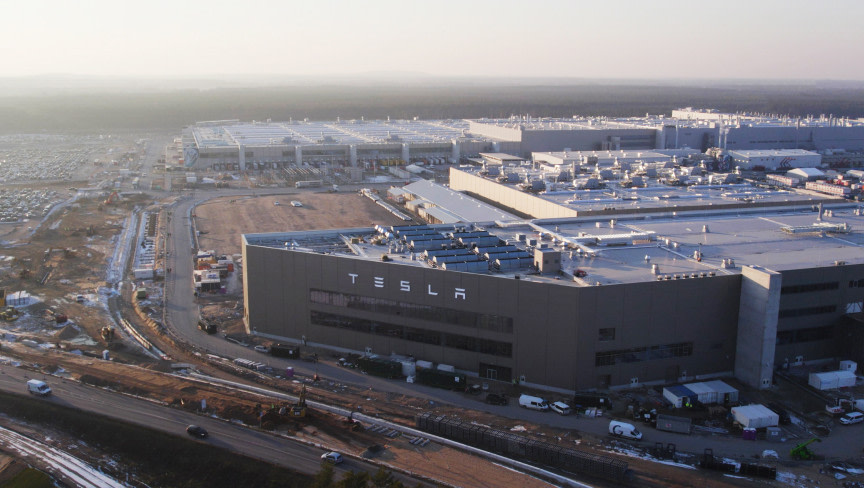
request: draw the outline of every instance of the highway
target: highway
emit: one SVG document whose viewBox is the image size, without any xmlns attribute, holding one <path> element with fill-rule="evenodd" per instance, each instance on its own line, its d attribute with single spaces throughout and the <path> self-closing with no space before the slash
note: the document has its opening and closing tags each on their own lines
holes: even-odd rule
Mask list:
<svg viewBox="0 0 864 488">
<path fill-rule="evenodd" d="M 210 434 L 209 438 L 201 442 L 290 469 L 304 474 L 313 475 L 320 470 L 321 462 L 320 456 L 328 450 L 295 441 L 216 419 L 167 407 L 160 404 L 83 385 L 76 382 L 38 374 L 9 365 L 1 365 L 0 370 L 0 389 L 10 393 L 25 394 L 27 379 L 45 379 L 53 390 L 53 395 L 37 400 L 83 411 L 89 411 L 153 429 L 186 437 L 185 429 L 188 424 L 195 424 L 204 427 Z M 335 466 L 336 479 L 340 479 L 344 473 L 352 471 L 366 471 L 374 475 L 379 466 L 346 456 L 344 463 Z M 394 472 L 395 477 L 408 486 L 415 486 L 419 480 Z"/>
</svg>

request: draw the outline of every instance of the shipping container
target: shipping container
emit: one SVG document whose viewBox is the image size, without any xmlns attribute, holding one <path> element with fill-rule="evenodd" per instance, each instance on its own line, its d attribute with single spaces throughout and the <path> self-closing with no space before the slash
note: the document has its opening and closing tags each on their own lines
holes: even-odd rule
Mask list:
<svg viewBox="0 0 864 488">
<path fill-rule="evenodd" d="M 372 356 L 365 356 L 357 359 L 356 363 L 360 369 L 368 374 L 388 378 L 398 378 L 402 376 L 402 364 L 396 361 Z"/>
<path fill-rule="evenodd" d="M 280 344 L 279 343 L 271 345 L 270 350 L 270 354 L 277 357 L 282 357 L 291 359 L 295 359 L 299 358 L 300 354 L 300 350 L 299 346 L 294 345 Z"/>
<path fill-rule="evenodd" d="M 656 421 L 656 428 L 663 431 L 674 432 L 686 434 L 690 434 L 691 430 L 691 419 L 684 417 L 680 417 L 662 414 L 658 414 Z"/>
<path fill-rule="evenodd" d="M 433 369 L 418 369 L 415 381 L 419 383 L 434 387 L 455 390 L 464 390 L 467 385 L 467 380 L 464 374 Z"/>
</svg>

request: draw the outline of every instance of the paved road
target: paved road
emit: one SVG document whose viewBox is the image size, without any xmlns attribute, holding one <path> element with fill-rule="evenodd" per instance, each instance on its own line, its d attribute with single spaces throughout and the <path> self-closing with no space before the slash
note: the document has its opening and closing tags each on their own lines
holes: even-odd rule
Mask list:
<svg viewBox="0 0 864 488">
<path fill-rule="evenodd" d="M 312 476 L 320 470 L 321 462 L 320 457 L 326 450 L 223 421 L 163 406 L 158 404 L 48 376 L 46 380 L 52 388 L 53 395 L 39 400 L 66 407 L 93 412 L 181 436 L 186 436 L 185 427 L 190 424 L 200 425 L 210 433 L 210 437 L 203 442 Z M 44 379 L 41 375 L 4 364 L 0 369 L 0 390 L 23 395 L 26 390 L 26 381 L 33 378 Z M 352 458 L 346 458 L 345 462 L 335 467 L 337 480 L 348 471 L 366 471 L 373 474 L 378 470 L 378 466 Z M 394 475 L 408 486 L 415 486 L 418 480 L 394 472 Z"/>
</svg>

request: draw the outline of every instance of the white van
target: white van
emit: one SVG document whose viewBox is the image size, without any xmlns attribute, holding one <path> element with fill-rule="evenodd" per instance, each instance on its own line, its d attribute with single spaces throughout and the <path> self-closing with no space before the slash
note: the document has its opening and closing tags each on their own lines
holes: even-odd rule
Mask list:
<svg viewBox="0 0 864 488">
<path fill-rule="evenodd" d="M 27 388 L 29 393 L 36 395 L 45 396 L 50 395 L 52 391 L 45 381 L 38 380 L 32 379 L 27 382 Z"/>
<path fill-rule="evenodd" d="M 545 411 L 549 409 L 549 404 L 542 398 L 524 394 L 522 394 L 519 399 L 519 405 L 524 408 Z"/>
<path fill-rule="evenodd" d="M 859 423 L 864 421 L 864 413 L 858 412 L 851 412 L 847 413 L 840 417 L 839 422 L 845 425 Z"/>
<path fill-rule="evenodd" d="M 550 405 L 550 409 L 555 412 L 561 415 L 568 415 L 572 412 L 570 406 L 565 403 L 557 401 Z"/>
<path fill-rule="evenodd" d="M 609 433 L 616 436 L 621 437 L 638 440 L 642 439 L 642 433 L 631 424 L 614 420 L 609 422 Z"/>
</svg>

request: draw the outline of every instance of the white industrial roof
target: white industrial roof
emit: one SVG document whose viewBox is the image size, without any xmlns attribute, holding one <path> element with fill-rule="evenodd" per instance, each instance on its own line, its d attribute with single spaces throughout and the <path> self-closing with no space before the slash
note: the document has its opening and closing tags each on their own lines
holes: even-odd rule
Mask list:
<svg viewBox="0 0 864 488">
<path fill-rule="evenodd" d="M 427 180 L 422 180 L 402 187 L 407 191 L 439 207 L 444 208 L 464 222 L 485 222 L 518 220 L 518 217 L 459 192 Z"/>
<path fill-rule="evenodd" d="M 816 177 L 823 176 L 824 172 L 816 168 L 797 168 L 792 170 L 791 170 L 786 173 L 787 176 L 810 177 Z"/>
</svg>

